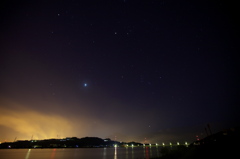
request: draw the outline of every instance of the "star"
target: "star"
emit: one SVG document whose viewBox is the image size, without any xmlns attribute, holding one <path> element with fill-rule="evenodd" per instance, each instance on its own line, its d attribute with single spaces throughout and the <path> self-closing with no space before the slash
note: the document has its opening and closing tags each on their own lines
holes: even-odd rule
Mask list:
<svg viewBox="0 0 240 159">
<path fill-rule="evenodd" d="M 84 87 L 87 87 L 89 85 L 86 83 L 84 83 Z"/>
</svg>

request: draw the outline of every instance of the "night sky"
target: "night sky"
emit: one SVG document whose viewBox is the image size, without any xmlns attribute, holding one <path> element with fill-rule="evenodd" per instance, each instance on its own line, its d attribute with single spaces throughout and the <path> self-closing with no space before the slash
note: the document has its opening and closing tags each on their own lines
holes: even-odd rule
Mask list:
<svg viewBox="0 0 240 159">
<path fill-rule="evenodd" d="M 143 1 L 123 0 L 79 1 L 69 0 L 67 1 L 16 1 L 9 1 L 1 4 L 0 11 L 0 63 L 0 141 L 13 141 L 15 137 L 19 139 L 36 139 L 92 136 L 115 139 L 119 141 L 157 142 L 178 141 L 194 141 L 196 135 L 206 137 L 205 128 L 209 123 L 213 132 L 239 125 L 239 56 L 239 25 L 237 25 L 239 9 L 233 2 L 221 0 L 215 1 L 198 0 L 194 1 L 178 0 L 147 0 Z"/>
</svg>

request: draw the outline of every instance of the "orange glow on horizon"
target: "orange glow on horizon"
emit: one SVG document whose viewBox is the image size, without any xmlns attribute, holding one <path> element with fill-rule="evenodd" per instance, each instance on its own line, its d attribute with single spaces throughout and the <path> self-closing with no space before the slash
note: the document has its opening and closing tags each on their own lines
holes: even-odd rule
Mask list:
<svg viewBox="0 0 240 159">
<path fill-rule="evenodd" d="M 6 141 L 11 142 L 17 140 L 37 140 L 55 138 L 77 137 L 94 136 L 105 138 L 107 133 L 112 129 L 117 130 L 117 126 L 108 125 L 104 123 L 100 120 L 86 115 L 76 116 L 72 116 L 66 113 L 65 116 L 56 115 L 56 112 L 49 112 L 45 113 L 36 111 L 30 108 L 30 106 L 25 106 L 17 104 L 13 102 L 9 102 L 5 100 L 1 100 L 0 113 L 1 111 L 0 122 L 0 141 L 2 142 Z M 91 124 L 95 124 L 94 128 Z M 98 131 L 93 131 L 97 129 Z"/>
<path fill-rule="evenodd" d="M 56 138 L 58 133 L 62 135 L 60 136 L 64 136 L 67 132 L 71 131 L 72 127 L 69 121 L 66 119 L 59 116 L 53 115 L 46 115 L 36 112 L 32 111 L 22 112 L 16 112 L 8 110 L 2 110 L 0 111 L 4 113 L 0 117 L 0 125 L 13 129 L 15 131 L 20 133 L 28 139 L 29 139 L 32 135 L 34 140 L 35 139 Z"/>
</svg>

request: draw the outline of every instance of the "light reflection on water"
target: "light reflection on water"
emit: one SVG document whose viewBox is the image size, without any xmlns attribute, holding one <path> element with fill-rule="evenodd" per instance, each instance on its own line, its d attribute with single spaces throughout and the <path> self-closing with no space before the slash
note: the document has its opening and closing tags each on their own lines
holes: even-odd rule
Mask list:
<svg viewBox="0 0 240 159">
<path fill-rule="evenodd" d="M 108 148 L 104 148 L 103 153 L 103 159 L 106 159 L 107 154 L 107 150 L 106 149 Z"/>
<path fill-rule="evenodd" d="M 53 149 L 53 151 L 52 151 L 50 159 L 54 159 L 55 158 L 56 150 L 57 149 Z"/>
<path fill-rule="evenodd" d="M 25 159 L 29 159 L 29 154 L 30 156 L 31 149 L 28 149 L 28 151 L 25 157 Z"/>
<path fill-rule="evenodd" d="M 126 147 L 126 159 L 128 159 L 128 147 Z"/>
<path fill-rule="evenodd" d="M 57 159 L 70 159 L 68 158 L 75 159 L 83 158 L 92 159 L 100 158 L 105 159 L 149 159 L 155 157 L 160 157 L 160 147 L 128 147 L 124 148 L 120 147 L 116 147 L 114 148 L 78 148 L 74 149 L 70 148 L 48 149 L 0 149 L 0 158 L 3 159 Z"/>
<path fill-rule="evenodd" d="M 115 159 L 117 159 L 117 147 L 115 147 L 114 158 Z"/>
<path fill-rule="evenodd" d="M 132 146 L 132 159 L 134 158 L 134 148 Z"/>
<path fill-rule="evenodd" d="M 145 158 L 148 159 L 149 159 L 149 151 L 147 146 L 145 149 Z"/>
</svg>

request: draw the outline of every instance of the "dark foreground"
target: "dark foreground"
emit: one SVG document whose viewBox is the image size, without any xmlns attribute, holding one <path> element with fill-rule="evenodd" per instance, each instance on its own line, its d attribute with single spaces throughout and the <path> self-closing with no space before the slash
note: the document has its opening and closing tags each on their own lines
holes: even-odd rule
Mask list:
<svg viewBox="0 0 240 159">
<path fill-rule="evenodd" d="M 239 128 L 236 128 L 232 129 L 226 130 L 209 136 L 199 141 L 195 142 L 189 146 L 187 147 L 183 146 L 171 147 L 165 147 L 161 149 L 161 155 L 162 153 L 161 159 L 189 159 L 216 158 L 235 158 L 239 156 L 240 146 L 239 147 L 240 141 L 240 130 Z"/>
</svg>

